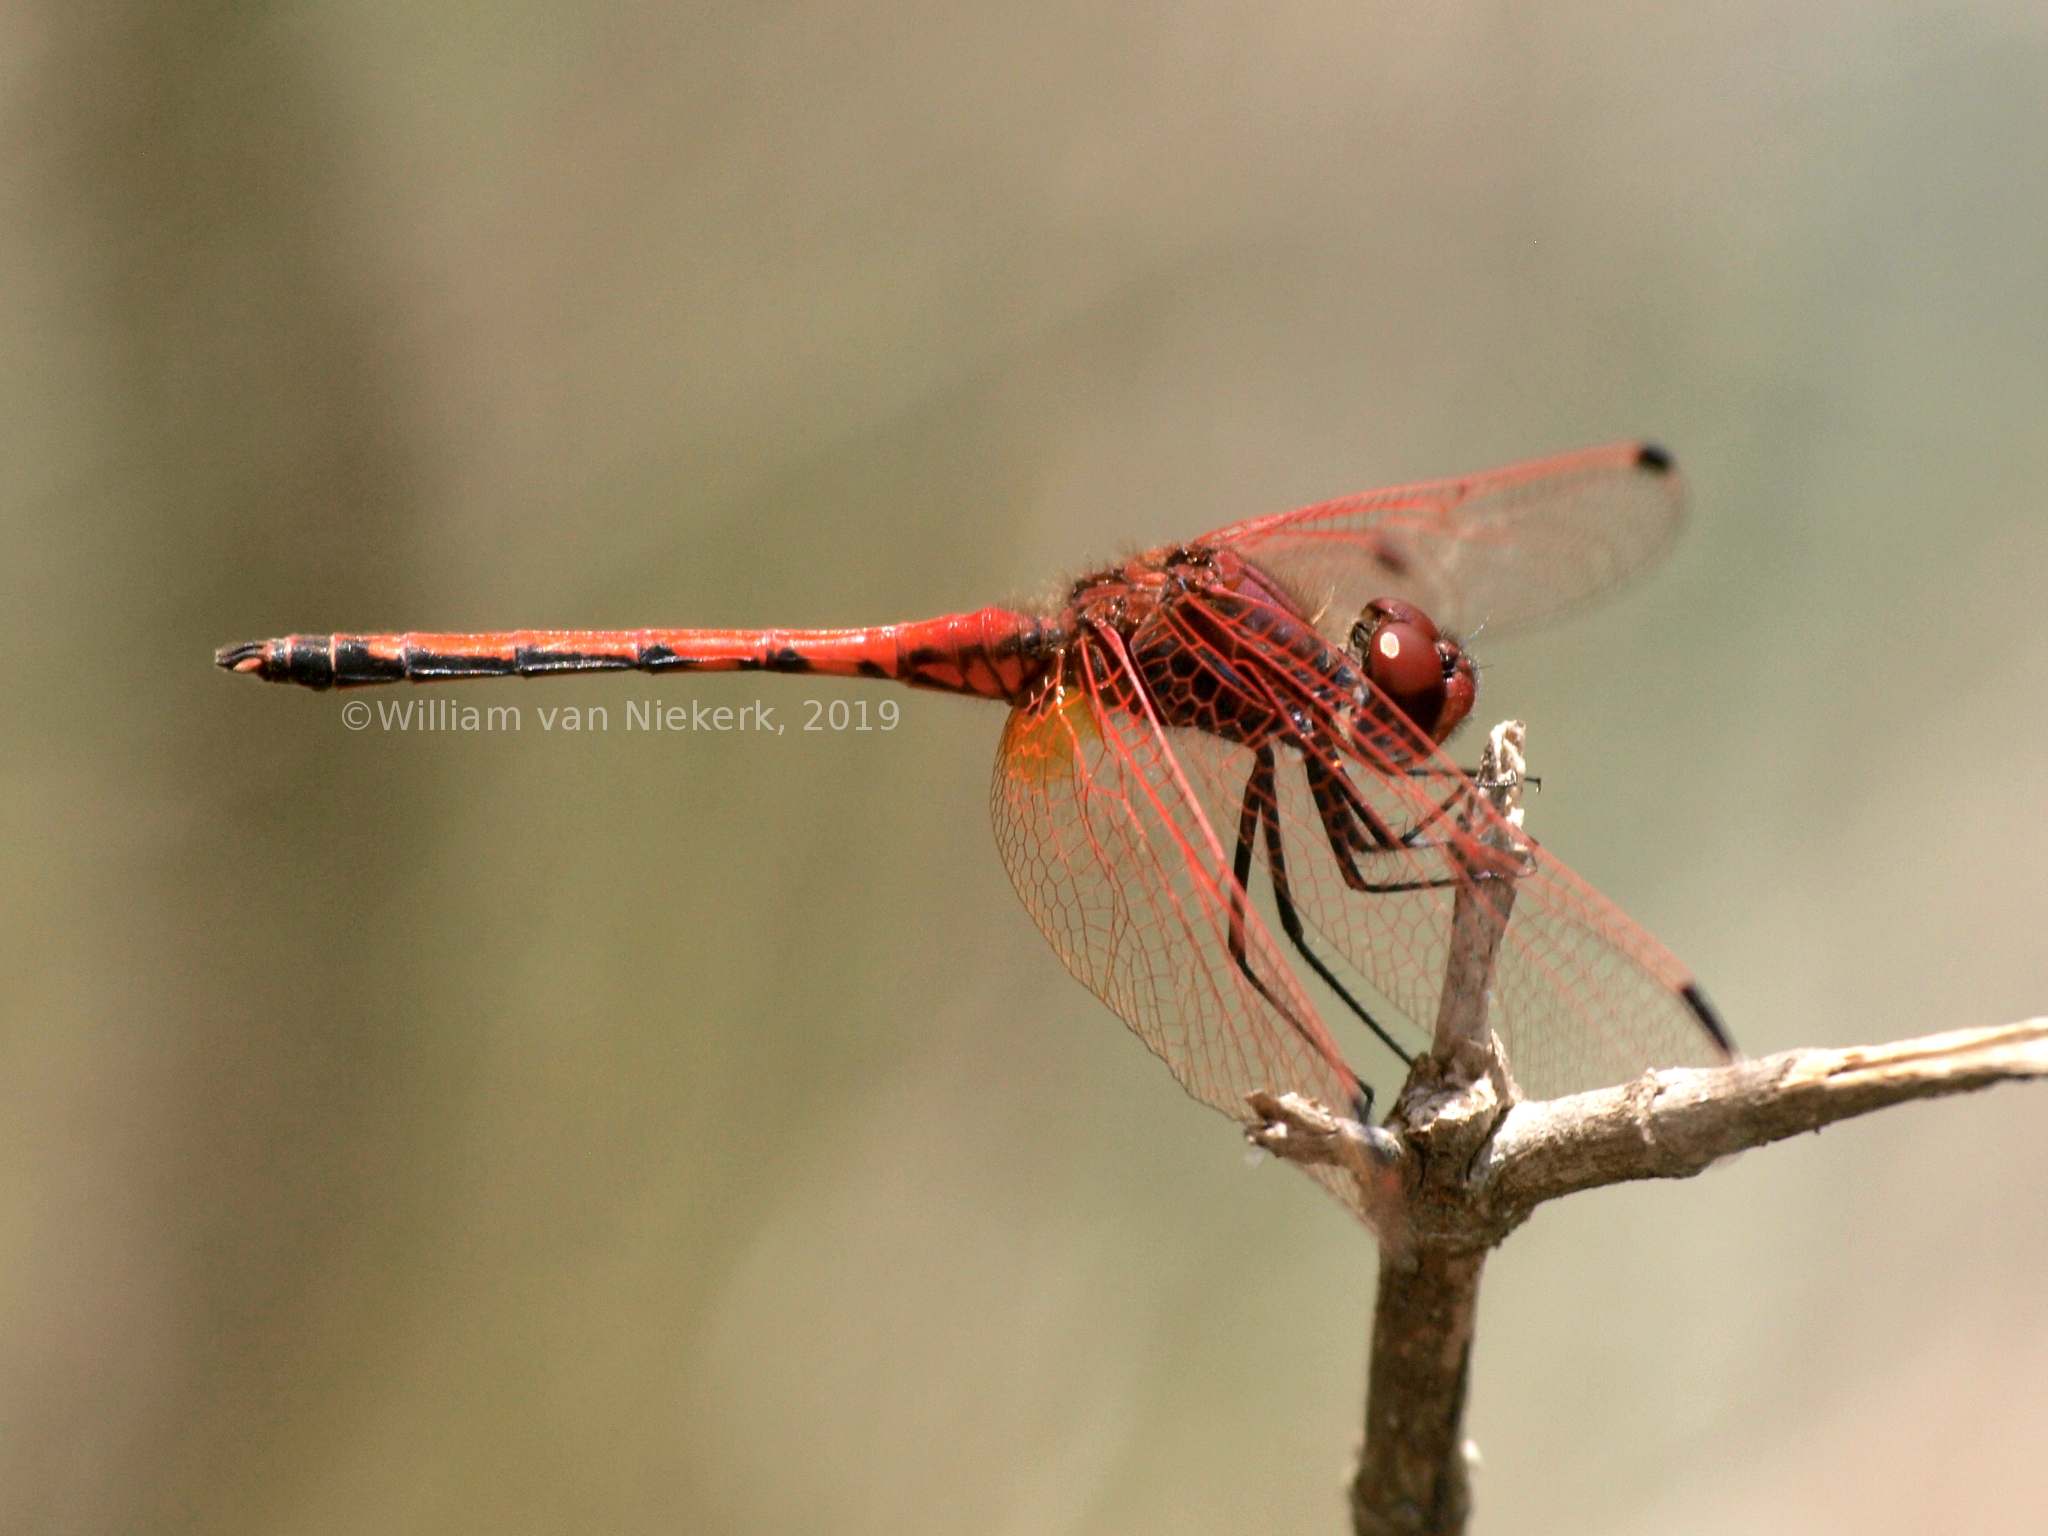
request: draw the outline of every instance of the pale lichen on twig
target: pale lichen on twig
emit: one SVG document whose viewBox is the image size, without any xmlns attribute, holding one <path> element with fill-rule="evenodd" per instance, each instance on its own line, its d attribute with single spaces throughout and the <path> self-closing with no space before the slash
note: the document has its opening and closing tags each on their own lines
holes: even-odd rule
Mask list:
<svg viewBox="0 0 2048 1536">
<path fill-rule="evenodd" d="M 1522 1101 L 1485 1013 L 1493 963 L 1514 902 L 1512 879 L 1478 878 L 1461 881 L 1454 908 L 1452 945 L 1431 1053 L 1417 1060 L 1384 1128 L 1364 1125 L 1298 1095 L 1253 1094 L 1251 1141 L 1285 1159 L 1350 1170 L 1383 1251 L 1370 1360 L 1365 1438 L 1349 1496 L 1359 1535 L 1461 1532 L 1469 1516 L 1468 1450 L 1461 1428 L 1484 1255 L 1545 1201 L 1605 1184 L 1694 1175 L 1723 1157 L 1908 1100 L 1974 1091 L 2001 1081 L 2048 1077 L 2048 1018 L 1849 1049 L 1802 1049 L 1711 1068 L 1652 1071 L 1629 1083 L 1548 1101 Z M 1494 730 L 1475 786 L 1501 815 L 1489 821 L 1487 844 L 1512 855 L 1520 825 L 1521 726 L 1513 721 Z"/>
</svg>

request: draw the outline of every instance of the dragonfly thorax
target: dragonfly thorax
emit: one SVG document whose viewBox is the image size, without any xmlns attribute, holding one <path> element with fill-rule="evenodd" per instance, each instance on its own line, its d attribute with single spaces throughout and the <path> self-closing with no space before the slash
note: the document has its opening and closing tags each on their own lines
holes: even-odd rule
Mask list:
<svg viewBox="0 0 2048 1536">
<path fill-rule="evenodd" d="M 1354 664 L 1324 638 L 1298 604 L 1262 571 L 1231 551 L 1191 546 L 1156 552 L 1126 569 L 1120 628 L 1163 724 L 1193 730 L 1255 748 L 1270 742 L 1299 742 L 1326 732 L 1349 707 L 1361 687 Z"/>
</svg>

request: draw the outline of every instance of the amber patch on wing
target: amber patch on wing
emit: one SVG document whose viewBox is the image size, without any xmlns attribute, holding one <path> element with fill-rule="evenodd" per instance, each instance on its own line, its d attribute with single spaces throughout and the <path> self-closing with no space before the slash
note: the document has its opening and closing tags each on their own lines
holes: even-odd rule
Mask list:
<svg viewBox="0 0 2048 1536">
<path fill-rule="evenodd" d="M 1001 749 L 1008 776 L 1036 790 L 1076 776 L 1078 755 L 1085 744 L 1101 740 L 1101 729 L 1092 699 L 1082 690 L 1065 686 L 1012 711 L 1005 726 Z"/>
</svg>

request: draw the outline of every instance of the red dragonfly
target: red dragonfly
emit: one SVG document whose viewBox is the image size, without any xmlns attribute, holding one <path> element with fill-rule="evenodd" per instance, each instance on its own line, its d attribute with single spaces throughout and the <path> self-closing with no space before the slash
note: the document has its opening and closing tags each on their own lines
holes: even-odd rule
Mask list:
<svg viewBox="0 0 2048 1536">
<path fill-rule="evenodd" d="M 1649 1067 L 1726 1061 L 1733 1043 L 1687 969 L 1665 948 L 1519 829 L 1507 836 L 1492 803 L 1441 748 L 1475 705 L 1477 671 L 1456 635 L 1481 622 L 1502 629 L 1569 611 L 1645 568 L 1667 549 L 1681 521 L 1680 480 L 1664 450 L 1632 442 L 1567 454 L 1476 476 L 1387 489 L 1234 525 L 1081 577 L 1054 612 L 998 609 L 854 630 L 661 630 L 297 636 L 222 648 L 220 667 L 315 688 L 631 669 L 657 673 L 747 670 L 885 679 L 1009 704 L 991 789 L 997 845 L 1023 903 L 1068 968 L 1162 1057 L 1190 1095 L 1244 1122 L 1250 1090 L 1290 1091 L 1369 1114 L 1370 1098 L 1253 899 L 1263 885 L 1287 947 L 1384 1049 L 1406 1062 L 1428 1045 L 1445 975 L 1456 892 L 1481 880 L 1514 879 L 1516 896 L 1495 963 L 1489 1018 L 1524 1089 L 1541 1097 L 1624 1080 Z M 1358 1196 L 1334 1175 L 1324 1181 L 1356 1209 Z"/>
</svg>

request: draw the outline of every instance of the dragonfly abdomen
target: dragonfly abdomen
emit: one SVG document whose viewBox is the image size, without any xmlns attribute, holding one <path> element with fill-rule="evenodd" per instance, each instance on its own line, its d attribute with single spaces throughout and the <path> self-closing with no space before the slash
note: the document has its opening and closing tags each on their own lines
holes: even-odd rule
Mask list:
<svg viewBox="0 0 2048 1536">
<path fill-rule="evenodd" d="M 227 670 L 319 690 L 471 678 L 631 670 L 647 672 L 760 671 L 900 680 L 911 685 L 1014 701 L 1042 673 L 1056 647 L 1049 624 L 1001 609 L 908 624 L 844 630 L 668 630 L 296 635 L 221 648 L 215 662 Z"/>
</svg>

